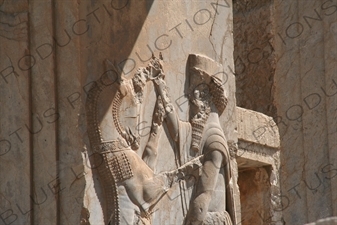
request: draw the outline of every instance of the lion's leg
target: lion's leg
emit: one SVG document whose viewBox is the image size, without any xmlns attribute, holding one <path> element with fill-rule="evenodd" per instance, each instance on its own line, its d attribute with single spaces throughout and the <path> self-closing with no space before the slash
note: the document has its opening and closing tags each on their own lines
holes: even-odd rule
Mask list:
<svg viewBox="0 0 337 225">
<path fill-rule="evenodd" d="M 156 165 L 158 152 L 158 145 L 159 135 L 152 133 L 151 132 L 149 139 L 149 140 L 144 150 L 143 156 L 143 160 L 153 171 Z"/>
<path fill-rule="evenodd" d="M 126 190 L 131 201 L 138 206 L 141 210 L 146 211 L 153 205 L 166 193 L 168 188 L 167 186 L 167 182 L 165 181 L 166 177 L 162 175 L 155 175 L 154 173 L 139 156 L 135 152 L 128 152 L 128 157 L 133 173 L 133 177 L 123 182 Z"/>
</svg>

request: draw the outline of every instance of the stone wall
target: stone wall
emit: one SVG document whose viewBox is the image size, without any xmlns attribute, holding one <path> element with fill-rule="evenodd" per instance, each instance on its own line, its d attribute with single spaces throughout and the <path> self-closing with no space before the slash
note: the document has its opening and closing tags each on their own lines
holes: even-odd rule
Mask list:
<svg viewBox="0 0 337 225">
<path fill-rule="evenodd" d="M 276 116 L 276 109 L 274 105 L 274 88 L 273 86 L 275 70 L 274 40 L 273 9 L 273 5 L 271 0 L 235 0 L 233 3 L 233 13 L 234 53 L 236 81 L 237 90 L 236 95 L 238 106 L 260 112 L 270 116 Z"/>
<path fill-rule="evenodd" d="M 335 217 L 328 217 L 330 218 L 321 219 L 315 222 L 307 224 L 305 225 L 333 225 L 337 224 L 337 218 Z"/>
<path fill-rule="evenodd" d="M 241 204 L 242 224 L 268 224 L 281 225 L 284 221 L 282 215 L 282 199 L 280 196 L 280 179 L 279 175 L 280 163 L 280 143 L 278 127 L 272 118 L 261 113 L 239 107 L 236 107 L 237 117 L 238 143 L 237 160 L 239 175 L 238 182 L 240 193 Z"/>
<path fill-rule="evenodd" d="M 113 1 L 108 0 L 94 1 L 61 1 L 41 0 L 19 1 L 1 0 L 0 5 L 0 91 L 1 95 L 0 160 L 0 209 L 1 223 L 8 224 L 79 224 L 80 219 L 83 224 L 99 224 L 103 222 L 101 206 L 97 196 L 101 191 L 95 184 L 97 178 L 93 174 L 98 165 L 92 164 L 86 121 L 85 106 L 89 89 L 100 79 L 113 76 L 116 70 L 128 79 L 133 76 L 138 67 L 147 65 L 153 52 L 158 56 L 160 51 L 164 57 L 166 80 L 169 87 L 175 87 L 170 92 L 180 119 L 186 120 L 187 114 L 186 96 L 183 96 L 187 57 L 191 52 L 205 55 L 224 65 L 226 75 L 224 85 L 229 100 L 227 108 L 221 119 L 227 139 L 236 142 L 235 123 L 235 79 L 229 68 L 233 68 L 232 5 L 225 1 L 154 1 L 150 0 L 134 1 L 123 0 Z M 105 116 L 111 105 L 111 98 L 103 98 L 99 111 L 102 127 L 109 131 L 111 119 Z M 148 125 L 146 121 L 139 126 L 132 126 L 133 131 L 146 135 Z M 126 112 L 130 124 L 140 118 L 133 112 Z M 166 163 L 168 158 L 162 157 L 158 162 Z M 145 116 L 151 116 L 150 112 L 144 109 Z M 107 66 L 106 58 L 112 63 Z M 115 91 L 111 85 L 110 92 Z M 108 139 L 110 133 L 106 132 Z"/>
<path fill-rule="evenodd" d="M 234 33 L 237 95 L 238 105 L 265 113 L 274 117 L 280 132 L 281 142 L 281 164 L 280 169 L 282 209 L 283 217 L 286 224 L 302 224 L 315 221 L 318 219 L 337 215 L 336 206 L 337 199 L 336 184 L 336 148 L 337 144 L 336 131 L 337 80 L 336 73 L 336 38 L 337 4 L 336 0 L 318 1 L 283 1 L 279 0 L 269 1 L 251 1 L 239 0 L 234 2 Z M 249 56 L 259 63 L 253 63 Z"/>
<path fill-rule="evenodd" d="M 5 0 L 0 2 L 0 22 L 1 38 L 0 63 L 1 79 L 0 83 L 1 99 L 1 161 L 0 165 L 1 187 L 0 213 L 2 224 L 77 224 L 79 220 L 81 211 L 84 186 L 82 153 L 83 149 L 82 135 L 79 129 L 78 119 L 81 113 L 79 108 L 72 107 L 67 98 L 71 94 L 81 89 L 80 56 L 80 39 L 72 30 L 72 26 L 80 17 L 78 4 L 73 1 L 56 2 L 48 1 L 9 1 Z"/>
<path fill-rule="evenodd" d="M 337 114 L 336 108 L 337 104 L 337 78 L 336 74 L 337 68 L 336 62 L 337 48 L 336 30 L 337 24 L 337 4 L 336 0 L 326 1 L 292 1 L 274 1 L 275 41 L 276 61 L 274 102 L 277 108 L 277 118 L 281 139 L 281 182 L 284 218 L 287 224 L 302 224 L 315 221 L 318 219 L 337 215 L 336 169 L 337 165 L 337 140 L 336 136 Z"/>
</svg>

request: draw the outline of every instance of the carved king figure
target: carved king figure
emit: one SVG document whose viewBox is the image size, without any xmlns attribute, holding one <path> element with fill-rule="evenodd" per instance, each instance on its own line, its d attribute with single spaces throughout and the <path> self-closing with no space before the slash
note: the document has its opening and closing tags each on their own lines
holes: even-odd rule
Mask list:
<svg viewBox="0 0 337 225">
<path fill-rule="evenodd" d="M 231 224 L 231 217 L 227 211 L 231 206 L 232 197 L 229 187 L 228 183 L 231 177 L 227 142 L 219 121 L 219 116 L 224 110 L 227 104 L 222 82 L 216 75 L 221 73 L 221 66 L 212 60 L 204 56 L 191 54 L 188 59 L 189 75 L 187 82 L 189 82 L 188 96 L 190 103 L 190 121 L 186 122 L 180 121 L 172 103 L 168 97 L 167 88 L 165 82 L 162 78 L 164 77 L 162 70 L 154 67 L 150 67 L 154 72 L 159 74 L 154 81 L 156 89 L 166 111 L 165 118 L 171 137 L 179 147 L 181 165 L 198 156 L 203 155 L 202 170 L 200 177 L 197 180 L 195 188 L 186 218 L 186 224 Z M 229 213 L 233 214 L 233 210 Z M 228 202 L 227 207 L 225 202 Z"/>
</svg>

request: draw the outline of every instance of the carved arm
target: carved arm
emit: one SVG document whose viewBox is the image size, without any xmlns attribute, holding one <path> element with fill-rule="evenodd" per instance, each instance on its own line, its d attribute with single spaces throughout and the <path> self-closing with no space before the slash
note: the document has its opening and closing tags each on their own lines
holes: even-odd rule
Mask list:
<svg viewBox="0 0 337 225">
<path fill-rule="evenodd" d="M 165 81 L 159 75 L 159 77 L 153 80 L 154 81 L 154 85 L 158 95 L 161 97 L 161 101 L 164 107 L 165 111 L 164 119 L 166 122 L 170 135 L 174 141 L 178 141 L 179 127 L 179 118 L 169 97 L 168 96 L 168 90 Z"/>
</svg>

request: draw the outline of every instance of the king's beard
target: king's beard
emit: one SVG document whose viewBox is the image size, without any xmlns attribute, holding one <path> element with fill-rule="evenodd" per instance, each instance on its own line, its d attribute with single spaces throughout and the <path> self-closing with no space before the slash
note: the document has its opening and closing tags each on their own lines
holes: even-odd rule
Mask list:
<svg viewBox="0 0 337 225">
<path fill-rule="evenodd" d="M 191 121 L 192 131 L 192 139 L 191 148 L 195 153 L 199 152 L 200 154 L 200 143 L 202 138 L 202 134 L 209 115 L 211 110 L 210 106 L 208 101 L 203 101 L 199 99 L 194 99 L 192 100 L 191 111 L 192 113 L 190 123 Z"/>
</svg>

